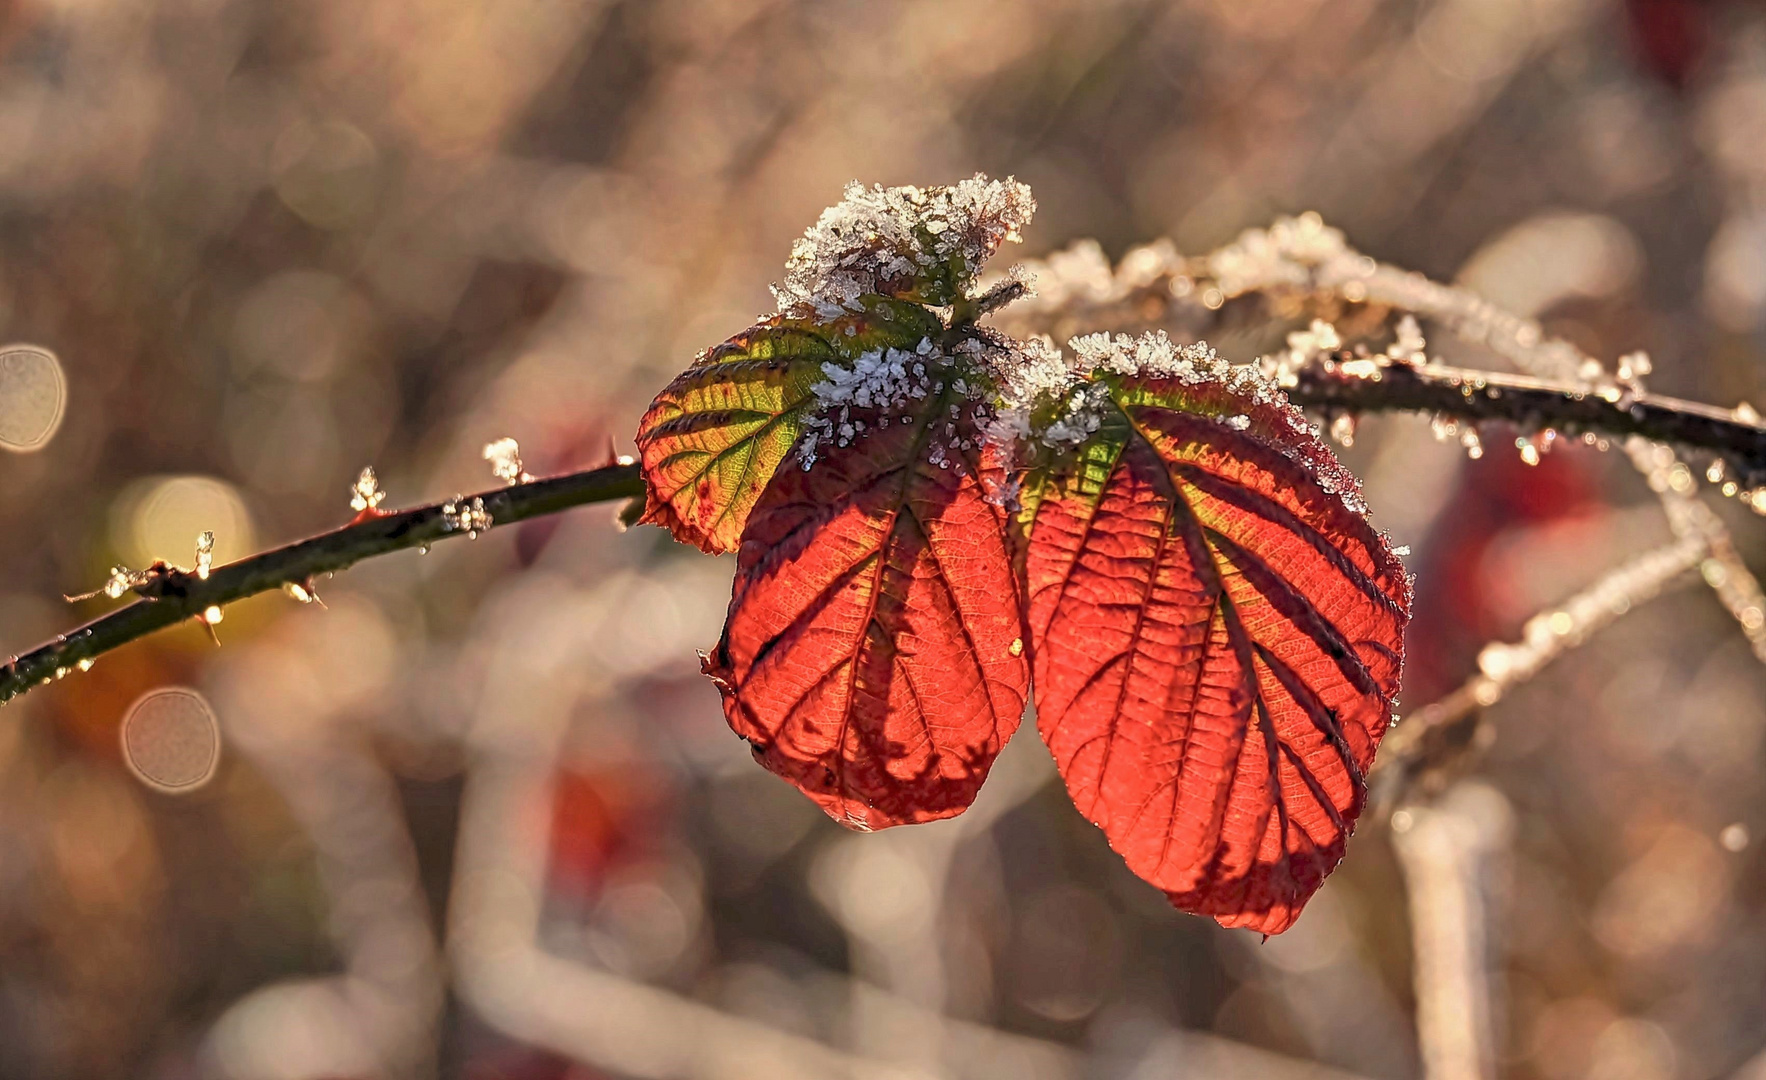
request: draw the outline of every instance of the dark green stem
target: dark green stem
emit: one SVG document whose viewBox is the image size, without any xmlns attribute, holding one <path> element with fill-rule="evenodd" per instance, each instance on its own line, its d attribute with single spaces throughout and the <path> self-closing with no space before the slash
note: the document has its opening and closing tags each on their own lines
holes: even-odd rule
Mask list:
<svg viewBox="0 0 1766 1080">
<path fill-rule="evenodd" d="M 466 533 L 444 503 L 369 518 L 214 569 L 206 578 L 175 569 L 159 574 L 136 590 L 142 598 L 0 665 L 0 703 L 47 683 L 124 644 L 245 597 L 289 586 L 307 588 L 316 576 L 342 570 L 366 558 L 408 548 L 425 547 Z M 586 504 L 643 497 L 645 488 L 637 465 L 619 464 L 537 480 L 454 500 L 455 508 L 481 500 L 494 528 Z"/>
</svg>

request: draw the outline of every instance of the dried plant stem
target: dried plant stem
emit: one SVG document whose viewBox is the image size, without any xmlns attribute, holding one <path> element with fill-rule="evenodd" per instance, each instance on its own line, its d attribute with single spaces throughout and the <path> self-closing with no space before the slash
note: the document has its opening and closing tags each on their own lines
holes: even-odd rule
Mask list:
<svg viewBox="0 0 1766 1080">
<path fill-rule="evenodd" d="M 1293 374 L 1297 384 L 1287 388 L 1290 398 L 1299 405 L 1354 413 L 1410 410 L 1470 422 L 1505 420 L 1527 429 L 1551 427 L 1569 434 L 1594 433 L 1610 436 L 1634 435 L 1715 454 L 1744 487 L 1766 482 L 1766 426 L 1738 419 L 1728 410 L 1646 393 L 1593 392 L 1583 385 L 1523 375 L 1499 374 L 1433 364 L 1417 366 L 1344 357 L 1346 364 L 1329 359 L 1307 365 Z"/>
<path fill-rule="evenodd" d="M 1638 605 L 1662 593 L 1708 560 L 1709 546 L 1703 538 L 1689 536 L 1643 554 L 1619 566 L 1586 589 L 1529 619 L 1518 644 L 1491 643 L 1480 656 L 1480 671 L 1447 696 L 1411 713 L 1384 741 L 1370 779 L 1377 804 L 1388 810 L 1396 806 L 1428 765 L 1452 756 L 1454 748 L 1478 748 L 1474 734 L 1481 710 L 1496 703 L 1509 690 Z"/>
<path fill-rule="evenodd" d="M 316 576 L 341 570 L 369 557 L 432 544 L 465 533 L 443 504 L 434 504 L 366 519 L 214 569 L 205 579 L 177 569 L 158 575 L 136 590 L 142 598 L 0 665 L 0 704 L 65 674 L 119 646 L 245 597 L 287 586 L 306 587 Z M 616 464 L 484 492 L 454 503 L 481 503 L 496 527 L 586 504 L 641 497 L 645 491 L 637 465 Z"/>
</svg>

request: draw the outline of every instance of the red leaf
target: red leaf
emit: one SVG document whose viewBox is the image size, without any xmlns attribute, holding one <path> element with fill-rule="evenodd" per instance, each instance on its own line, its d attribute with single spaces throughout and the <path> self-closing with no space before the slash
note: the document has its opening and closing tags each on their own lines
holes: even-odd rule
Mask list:
<svg viewBox="0 0 1766 1080">
<path fill-rule="evenodd" d="M 1020 722 L 1028 682 L 1016 585 L 1006 553 L 1001 509 L 984 499 L 978 449 L 962 450 L 961 440 L 979 444 L 968 404 L 941 390 L 917 404 L 922 413 L 879 428 L 877 414 L 852 410 L 869 433 L 843 448 L 824 446 L 812 469 L 804 471 L 794 451 L 754 509 L 741 546 L 734 594 L 723 638 L 707 667 L 722 689 L 727 720 L 766 767 L 793 783 L 843 825 L 864 830 L 954 816 L 970 805 L 997 754 Z"/>
<path fill-rule="evenodd" d="M 1100 827 L 1131 868 L 1186 910 L 1271 934 L 1285 930 L 1339 859 L 1365 799 L 1364 776 L 1390 718 L 1410 601 L 1407 575 L 1384 541 L 1344 499 L 1358 499 L 1352 480 L 1294 410 L 1253 400 L 1220 384 L 1138 378 L 1113 387 L 1114 410 L 1076 466 L 1050 479 L 1035 510 L 1026 567 L 1040 727 L 1079 810 Z"/>
<path fill-rule="evenodd" d="M 920 305 L 867 296 L 862 312 L 849 313 L 824 324 L 775 316 L 706 351 L 658 395 L 640 423 L 637 439 L 648 490 L 644 520 L 668 527 L 677 539 L 716 554 L 736 550 L 746 519 L 779 464 L 801 435 L 803 418 L 816 407 L 814 387 L 825 380 L 824 364 L 847 365 L 864 352 L 887 347 L 910 347 L 943 329 L 935 317 Z"/>
</svg>

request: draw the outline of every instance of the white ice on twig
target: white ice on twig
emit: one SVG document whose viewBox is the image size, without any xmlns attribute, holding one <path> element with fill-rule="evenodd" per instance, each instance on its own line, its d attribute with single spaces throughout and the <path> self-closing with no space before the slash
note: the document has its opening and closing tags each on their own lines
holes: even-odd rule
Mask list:
<svg viewBox="0 0 1766 1080">
<path fill-rule="evenodd" d="M 511 437 L 503 437 L 486 444 L 482 452 L 484 459 L 491 464 L 493 474 L 499 479 L 512 486 L 529 482 L 534 478 L 524 468 L 518 441 Z"/>
<path fill-rule="evenodd" d="M 467 499 L 457 494 L 453 499 L 445 503 L 442 508 L 444 532 L 464 531 L 474 541 L 480 533 L 488 530 L 494 523 L 492 515 L 486 508 L 482 497 Z"/>
<path fill-rule="evenodd" d="M 374 469 L 370 466 L 363 468 L 351 490 L 350 507 L 359 512 L 375 510 L 385 498 L 385 492 L 380 489 Z"/>
</svg>

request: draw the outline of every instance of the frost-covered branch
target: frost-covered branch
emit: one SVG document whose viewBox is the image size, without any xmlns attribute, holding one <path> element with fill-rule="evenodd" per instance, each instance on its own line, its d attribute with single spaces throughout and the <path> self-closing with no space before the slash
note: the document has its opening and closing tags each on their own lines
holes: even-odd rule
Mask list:
<svg viewBox="0 0 1766 1080">
<path fill-rule="evenodd" d="M 1410 786 L 1429 766 L 1474 745 L 1480 711 L 1497 703 L 1509 690 L 1531 678 L 1548 664 L 1645 601 L 1655 597 L 1697 568 L 1709 576 L 1713 571 L 1706 542 L 1698 537 L 1683 538 L 1622 564 L 1588 588 L 1556 606 L 1535 615 L 1525 623 L 1521 641 L 1513 643 L 1492 642 L 1478 655 L 1479 672 L 1447 696 L 1418 710 L 1393 727 L 1382 746 L 1370 779 L 1376 800 L 1387 808 L 1395 805 Z"/>
<path fill-rule="evenodd" d="M 1593 392 L 1580 384 L 1430 364 L 1408 365 L 1382 357 L 1371 359 L 1341 353 L 1306 364 L 1291 374 L 1294 384 L 1286 388 L 1290 399 L 1303 406 L 1355 414 L 1412 410 L 1463 422 L 1507 421 L 1526 431 L 1553 429 L 1568 435 L 1636 436 L 1706 452 L 1723 460 L 1724 466 L 1706 473 L 1719 479 L 1732 476 L 1742 487 L 1755 488 L 1766 482 L 1766 425 L 1735 416 L 1733 411 L 1669 397 L 1605 388 Z M 1691 476 L 1681 483 L 1691 489 Z"/>
<path fill-rule="evenodd" d="M 0 665 L 0 703 L 69 673 L 89 667 L 99 656 L 123 645 L 190 618 L 213 624 L 226 604 L 266 591 L 286 589 L 298 597 L 310 594 L 313 579 L 373 556 L 418 547 L 582 505 L 641 497 L 645 490 L 636 464 L 618 463 L 606 467 L 541 479 L 399 512 L 369 516 L 345 526 L 201 573 L 163 567 L 129 577 L 127 586 L 142 598 Z M 376 499 L 363 501 L 369 510 Z"/>
</svg>

